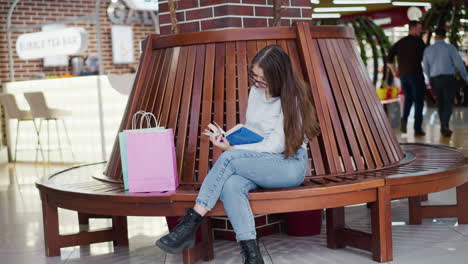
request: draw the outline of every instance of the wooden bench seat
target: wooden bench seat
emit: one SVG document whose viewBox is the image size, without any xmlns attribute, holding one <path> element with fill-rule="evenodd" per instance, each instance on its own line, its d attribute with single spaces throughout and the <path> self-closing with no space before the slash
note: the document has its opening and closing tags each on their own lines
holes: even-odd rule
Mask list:
<svg viewBox="0 0 468 264">
<path fill-rule="evenodd" d="M 327 208 L 327 229 L 328 247 L 335 248 L 350 246 L 373 252 L 374 260 L 385 261 L 392 259 L 391 240 L 391 225 L 390 199 L 416 197 L 423 194 L 440 191 L 463 185 L 468 179 L 468 167 L 464 153 L 446 147 L 416 144 L 406 144 L 402 146 L 407 157 L 402 161 L 402 165 L 383 170 L 356 175 L 308 176 L 301 186 L 294 188 L 271 190 L 255 190 L 249 196 L 254 214 L 278 213 Z M 129 193 L 124 191 L 122 183 L 105 181 L 99 178 L 106 163 L 99 163 L 72 168 L 43 179 L 37 183 L 44 203 L 44 227 L 46 234 L 47 256 L 58 255 L 61 247 L 109 241 L 115 241 L 115 245 L 128 245 L 125 216 L 179 216 L 184 214 L 186 208 L 192 206 L 200 184 L 184 184 L 175 193 Z M 72 235 L 58 235 L 58 222 L 57 207 L 78 211 L 81 216 L 94 217 L 113 217 L 113 227 L 107 230 L 88 233 L 83 231 Z M 372 224 L 373 232 L 369 234 L 346 228 L 343 206 L 370 202 L 376 205 L 372 209 Z M 449 206 L 450 213 L 439 213 L 445 207 L 437 206 L 439 217 L 459 217 L 459 224 L 468 224 L 466 205 L 468 198 L 465 183 L 463 193 L 459 191 L 458 204 Z M 225 216 L 222 204 L 218 203 L 209 216 Z M 418 217 L 421 208 L 410 208 L 410 223 L 415 223 L 413 218 Z M 429 214 L 421 216 L 435 217 Z M 192 253 L 191 259 L 197 254 Z"/>
<path fill-rule="evenodd" d="M 152 34 L 144 43 L 144 48 L 136 78 L 121 125 L 120 130 L 130 129 L 132 115 L 139 110 L 154 112 L 164 126 L 174 130 L 178 169 L 181 185 L 175 193 L 128 193 L 123 191 L 119 148 L 117 140 L 108 163 L 76 167 L 40 180 L 37 185 L 40 191 L 43 207 L 46 254 L 50 256 L 59 255 L 61 247 L 111 241 L 118 245 L 128 245 L 126 216 L 179 216 L 185 214 L 185 209 L 192 206 L 199 187 L 210 168 L 222 152 L 211 147 L 206 137 L 200 137 L 201 132 L 212 120 L 228 129 L 238 123 L 244 123 L 248 94 L 248 64 L 259 50 L 267 45 L 278 44 L 289 54 L 296 73 L 309 83 L 322 133 L 308 143 L 308 176 L 300 187 L 274 190 L 255 190 L 249 197 L 254 214 L 266 214 L 327 208 L 327 246 L 331 248 L 354 247 L 372 252 L 373 259 L 380 262 L 393 260 L 391 230 L 391 199 L 410 197 L 412 223 L 418 223 L 422 217 L 429 217 L 435 213 L 434 208 L 420 206 L 420 195 L 457 186 L 458 204 L 441 209 L 442 215 L 459 217 L 460 224 L 466 222 L 468 191 L 467 161 L 462 152 L 445 147 L 415 144 L 399 144 L 392 130 L 355 46 L 353 33 L 350 28 L 330 26 L 313 27 L 302 22 L 293 27 L 233 29 L 181 34 L 161 37 Z M 112 217 L 113 225 L 111 229 L 67 235 L 59 235 L 57 207 L 78 211 L 80 224 L 87 223 L 89 217 Z M 348 229 L 345 224 L 344 206 L 362 203 L 371 203 L 372 233 Z M 213 259 L 212 236 L 209 216 L 202 227 L 203 240 L 195 248 L 184 250 L 184 263 L 192 263 L 201 258 L 208 260 Z M 218 202 L 210 216 L 225 215 L 222 204 Z"/>
<path fill-rule="evenodd" d="M 105 241 L 114 241 L 116 245 L 127 245 L 126 234 L 126 227 L 118 223 L 126 223 L 125 216 L 179 216 L 185 213 L 186 208 L 193 206 L 198 191 L 199 185 L 189 184 L 183 184 L 178 191 L 171 193 L 131 193 L 125 192 L 122 183 L 108 182 L 92 177 L 102 172 L 104 163 L 76 167 L 54 175 L 37 183 L 42 195 L 44 215 L 44 228 L 46 235 L 46 252 L 48 256 L 59 255 L 61 247 L 71 246 L 70 241 L 75 245 L 80 245 Z M 288 212 L 336 207 L 377 201 L 378 188 L 384 186 L 384 180 L 375 178 L 355 177 L 342 177 L 338 177 L 306 180 L 303 186 L 293 188 L 273 190 L 257 190 L 252 192 L 250 196 L 253 212 L 257 214 Z M 108 229 L 88 233 L 83 231 L 77 234 L 58 235 L 58 220 L 57 207 L 73 210 L 79 212 L 81 218 L 98 217 L 112 217 L 114 226 Z M 220 201 L 211 212 L 209 216 L 226 216 Z M 213 255 L 213 251 L 206 251 L 206 246 L 202 251 Z M 188 260 L 199 253 L 194 252 Z M 190 256 L 190 251 L 185 253 Z M 376 218 L 376 222 L 382 221 Z M 83 220 L 79 221 L 83 224 Z"/>
</svg>

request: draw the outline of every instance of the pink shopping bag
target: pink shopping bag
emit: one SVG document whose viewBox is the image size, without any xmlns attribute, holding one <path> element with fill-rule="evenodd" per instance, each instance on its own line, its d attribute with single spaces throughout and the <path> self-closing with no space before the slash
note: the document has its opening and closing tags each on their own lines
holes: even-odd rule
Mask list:
<svg viewBox="0 0 468 264">
<path fill-rule="evenodd" d="M 174 138 L 172 129 L 167 129 L 163 130 L 153 130 L 134 132 L 126 130 L 127 150 L 128 182 L 129 188 L 129 192 L 152 192 L 173 191 L 177 189 L 178 185 L 178 178 L 174 142 Z"/>
</svg>

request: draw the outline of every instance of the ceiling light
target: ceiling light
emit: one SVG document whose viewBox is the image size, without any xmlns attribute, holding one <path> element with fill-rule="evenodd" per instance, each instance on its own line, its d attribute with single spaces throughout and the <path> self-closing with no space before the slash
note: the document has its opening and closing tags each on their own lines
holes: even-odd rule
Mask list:
<svg viewBox="0 0 468 264">
<path fill-rule="evenodd" d="M 397 6 L 418 6 L 431 7 L 431 3 L 425 2 L 402 2 L 398 1 L 396 2 L 392 2 L 392 5 Z"/>
<path fill-rule="evenodd" d="M 340 18 L 341 16 L 341 14 L 337 13 L 324 13 L 322 14 L 312 14 L 312 18 L 314 19 L 315 18 Z"/>
<path fill-rule="evenodd" d="M 310 3 L 313 4 L 318 4 L 321 2 L 318 0 L 310 0 Z"/>
<path fill-rule="evenodd" d="M 362 6 L 356 6 L 354 7 L 332 7 L 314 8 L 313 11 L 316 12 L 344 12 L 361 11 L 366 11 L 367 9 L 366 7 Z"/>
<path fill-rule="evenodd" d="M 391 17 L 387 17 L 383 18 L 373 19 L 373 22 L 377 25 L 386 25 L 391 24 L 392 20 Z"/>
<path fill-rule="evenodd" d="M 333 3 L 336 4 L 382 4 L 391 3 L 391 0 L 334 0 Z"/>
</svg>

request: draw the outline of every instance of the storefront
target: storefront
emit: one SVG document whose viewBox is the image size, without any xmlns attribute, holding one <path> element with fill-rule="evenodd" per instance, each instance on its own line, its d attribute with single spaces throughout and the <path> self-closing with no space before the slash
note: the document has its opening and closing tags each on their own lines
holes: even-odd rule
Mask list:
<svg viewBox="0 0 468 264">
<path fill-rule="evenodd" d="M 144 4 L 148 1 L 67 1 L 47 1 L 24 0 L 1 4 L 3 9 L 12 11 L 5 13 L 6 32 L 0 32 L 7 36 L 7 42 L 2 46 L 11 48 L 2 50 L 1 78 L 3 93 L 13 94 L 19 108 L 25 110 L 32 108 L 23 95 L 29 92 L 42 92 L 47 102 L 48 107 L 70 111 L 71 115 L 64 117 L 74 156 L 72 156 L 62 122 L 42 122 L 40 140 L 45 160 L 65 162 L 84 162 L 105 160 L 113 145 L 128 94 L 131 89 L 140 53 L 140 41 L 159 30 L 157 17 L 158 7 L 157 1 L 151 1 L 153 10 L 138 4 Z M 21 122 L 17 135 L 18 121 L 5 115 L 2 122 L 3 145 L 9 145 L 10 161 L 14 156 L 17 143 L 17 161 L 43 160 L 34 150 L 38 145 L 36 130 L 32 122 Z M 41 124 L 41 119 L 36 119 L 36 127 Z M 59 145 L 63 150 L 59 151 Z"/>
<path fill-rule="evenodd" d="M 134 73 L 137 69 L 140 52 L 140 42 L 149 34 L 159 33 L 163 35 L 171 34 L 168 1 L 123 0 L 81 1 L 53 1 L 23 0 L 12 2 L 17 5 L 12 9 L 11 3 L 0 3 L 2 7 L 0 22 L 7 24 L 8 10 L 12 10 L 11 17 L 10 36 L 12 49 L 10 58 L 5 44 L 0 49 L 5 56 L 0 57 L 0 78 L 3 87 L 3 91 L 14 94 L 21 109 L 29 109 L 24 96 L 25 91 L 43 91 L 48 104 L 52 107 L 61 108 L 71 111 L 72 115 L 65 119 L 69 132 L 73 149 L 78 162 L 106 160 L 115 139 L 128 93 L 120 90 L 130 91 Z M 260 0 L 247 2 L 183 0 L 178 2 L 176 14 L 180 33 L 224 28 L 259 27 L 272 25 L 273 10 L 270 2 Z M 66 54 L 52 45 L 48 54 L 57 53 L 53 56 L 44 56 L 44 51 L 30 50 L 30 57 L 20 57 L 15 47 L 20 35 L 66 29 L 79 29 L 87 35 L 87 44 L 85 48 Z M 311 20 L 311 5 L 309 0 L 289 1 L 288 6 L 283 6 L 282 24 L 290 26 L 294 21 Z M 10 153 L 14 152 L 17 121 L 4 117 L 2 122 L 3 145 L 9 145 Z M 22 125 L 17 149 L 36 149 L 36 137 L 32 123 Z M 59 151 L 50 151 L 50 161 L 73 161 L 65 148 L 62 159 Z M 54 124 L 51 124 L 49 135 L 51 148 L 55 148 L 58 144 Z M 36 159 L 34 154 L 21 150 L 18 154 L 18 160 L 30 161 Z M 46 128 L 42 128 L 40 137 L 42 145 L 48 145 Z M 19 48 L 37 48 L 39 44 L 20 45 Z M 120 88 L 114 87 L 112 80 L 117 78 L 124 80 L 117 82 Z M 0 34 L 7 34 L 2 27 Z M 94 75 L 101 74 L 101 79 Z M 41 57 L 33 57 L 39 53 Z"/>
</svg>

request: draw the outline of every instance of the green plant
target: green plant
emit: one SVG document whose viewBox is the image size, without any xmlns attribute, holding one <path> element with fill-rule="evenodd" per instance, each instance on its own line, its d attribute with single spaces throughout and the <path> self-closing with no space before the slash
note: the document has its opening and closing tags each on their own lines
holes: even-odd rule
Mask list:
<svg viewBox="0 0 468 264">
<path fill-rule="evenodd" d="M 388 38 L 382 29 L 371 20 L 365 17 L 357 17 L 346 21 L 341 21 L 342 24 L 351 25 L 354 29 L 357 42 L 359 46 L 361 58 L 366 66 L 368 65 L 368 57 L 366 53 L 366 45 L 369 45 L 371 48 L 374 73 L 372 78 L 375 86 L 379 82 L 378 75 L 379 71 L 379 59 L 381 58 L 383 62 L 383 74 L 381 82 L 391 83 L 393 78 L 389 71 L 387 64 L 387 58 L 388 52 L 391 46 Z"/>
<path fill-rule="evenodd" d="M 365 38 L 366 36 L 366 41 L 371 47 L 373 63 L 373 73 L 374 71 L 373 78 L 373 83 L 375 86 L 378 81 L 378 65 L 379 53 L 377 48 L 377 44 L 372 33 L 371 29 L 367 24 L 366 18 L 362 17 L 357 17 L 356 20 L 360 25 L 360 27 L 365 29 L 364 32 Z"/>
<path fill-rule="evenodd" d="M 460 47 L 462 39 L 460 31 L 462 30 L 466 32 L 468 29 L 468 24 L 464 23 L 462 26 L 461 19 L 466 18 L 468 14 L 468 2 L 461 0 L 454 0 L 450 1 L 444 0 L 433 4 L 432 8 L 427 11 L 421 20 L 424 29 L 428 34 L 426 45 L 428 45 L 431 43 L 432 35 L 433 31 L 438 27 L 448 28 L 447 27 L 449 24 L 448 32 L 448 36 L 449 42 L 453 45 L 458 49 Z"/>
<path fill-rule="evenodd" d="M 350 24 L 351 24 L 355 32 L 356 40 L 358 43 L 360 51 L 360 55 L 363 62 L 366 67 L 367 65 L 367 61 L 368 59 L 365 46 L 365 34 L 360 25 L 357 21 L 353 20 L 346 22 Z"/>
<path fill-rule="evenodd" d="M 372 31 L 373 35 L 374 35 L 378 45 L 380 49 L 380 56 L 383 62 L 383 68 L 382 72 L 383 74 L 382 78 L 382 82 L 391 83 L 392 81 L 392 77 L 393 77 L 390 73 L 387 63 L 387 59 L 388 53 L 391 47 L 391 46 L 390 42 L 388 38 L 385 34 L 382 28 L 374 23 L 373 21 L 369 19 L 365 19 L 365 22 Z"/>
</svg>

